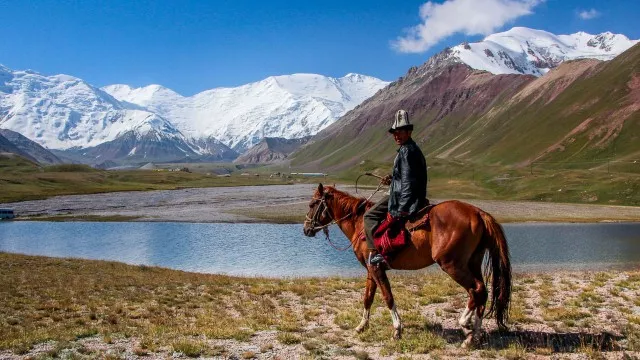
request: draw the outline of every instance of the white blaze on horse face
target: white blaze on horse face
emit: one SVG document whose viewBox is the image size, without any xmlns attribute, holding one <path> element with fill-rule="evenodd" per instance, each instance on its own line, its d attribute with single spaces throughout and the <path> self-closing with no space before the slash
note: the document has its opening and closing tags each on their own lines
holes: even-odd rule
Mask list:
<svg viewBox="0 0 640 360">
<path fill-rule="evenodd" d="M 394 304 L 390 311 L 393 323 L 394 330 L 395 329 L 399 329 L 401 326 L 401 321 L 398 312 L 397 312 L 395 304 Z"/>
</svg>

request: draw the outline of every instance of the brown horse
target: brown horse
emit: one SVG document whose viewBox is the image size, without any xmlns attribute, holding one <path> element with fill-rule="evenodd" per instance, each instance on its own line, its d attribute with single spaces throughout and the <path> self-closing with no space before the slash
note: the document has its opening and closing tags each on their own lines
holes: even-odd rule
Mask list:
<svg viewBox="0 0 640 360">
<path fill-rule="evenodd" d="M 412 270 L 421 269 L 436 263 L 454 280 L 463 287 L 469 296 L 467 307 L 462 313 L 459 322 L 466 336 L 463 347 L 471 346 L 479 337 L 488 295 L 483 277 L 482 264 L 487 250 L 489 260 L 486 265 L 484 277 L 492 276 L 492 301 L 487 316 L 494 314 L 499 327 L 504 327 L 508 316 L 511 288 L 511 269 L 508 246 L 502 228 L 491 215 L 469 204 L 458 201 L 447 201 L 436 205 L 430 211 L 427 223 L 412 232 L 411 240 L 408 245 L 395 254 L 388 265 L 391 269 Z M 311 200 L 304 226 L 304 235 L 313 237 L 320 230 L 325 230 L 331 223 L 336 223 L 351 242 L 355 255 L 362 265 L 367 268 L 368 274 L 364 296 L 364 311 L 362 320 L 355 330 L 360 333 L 368 326 L 370 310 L 377 287 L 380 287 L 385 302 L 391 313 L 394 330 L 394 338 L 401 338 L 402 324 L 394 303 L 393 295 L 384 267 L 366 266 L 368 252 L 366 242 L 361 241 L 363 226 L 363 213 L 373 204 L 364 199 L 355 197 L 329 186 L 325 187 L 320 183 Z"/>
</svg>

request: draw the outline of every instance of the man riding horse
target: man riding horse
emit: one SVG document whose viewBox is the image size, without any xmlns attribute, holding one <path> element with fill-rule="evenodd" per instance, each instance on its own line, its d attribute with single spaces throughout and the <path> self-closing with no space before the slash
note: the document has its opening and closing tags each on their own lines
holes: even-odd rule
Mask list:
<svg viewBox="0 0 640 360">
<path fill-rule="evenodd" d="M 395 117 L 395 121 L 389 130 L 399 148 L 394 163 L 392 173 L 382 180 L 386 185 L 390 185 L 389 194 L 385 196 L 366 212 L 364 216 L 364 225 L 369 253 L 367 263 L 371 266 L 376 266 L 384 262 L 383 256 L 378 253 L 374 245 L 373 235 L 375 230 L 386 217 L 388 212 L 399 226 L 404 226 L 406 221 L 427 205 L 426 197 L 427 177 L 427 171 L 426 162 L 421 150 L 411 137 L 413 126 L 410 122 L 408 113 L 404 110 L 397 110 Z"/>
</svg>

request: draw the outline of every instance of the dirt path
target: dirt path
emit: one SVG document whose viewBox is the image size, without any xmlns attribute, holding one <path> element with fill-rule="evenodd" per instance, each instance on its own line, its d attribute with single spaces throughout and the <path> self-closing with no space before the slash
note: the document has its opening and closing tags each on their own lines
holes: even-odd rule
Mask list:
<svg viewBox="0 0 640 360">
<path fill-rule="evenodd" d="M 216 222 L 300 222 L 307 209 L 307 203 L 316 185 L 312 184 L 291 185 L 225 187 L 154 191 L 118 192 L 101 194 L 60 196 L 42 200 L 0 204 L 0 207 L 13 208 L 20 217 L 28 219 L 65 216 L 70 217 L 111 217 L 115 216 L 130 217 L 138 221 Z M 615 206 L 512 201 L 482 200 L 465 200 L 492 214 L 500 221 L 506 222 L 525 221 L 556 221 L 579 222 L 614 221 L 640 221 L 640 207 Z M 354 194 L 354 187 L 338 185 L 338 188 Z M 363 195 L 368 196 L 371 190 L 367 190 Z M 445 199 L 433 199 L 437 202 Z"/>
</svg>

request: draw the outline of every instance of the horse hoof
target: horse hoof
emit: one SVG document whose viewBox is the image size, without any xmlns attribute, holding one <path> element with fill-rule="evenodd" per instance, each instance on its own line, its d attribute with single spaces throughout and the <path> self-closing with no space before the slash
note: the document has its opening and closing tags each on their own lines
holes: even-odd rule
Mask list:
<svg viewBox="0 0 640 360">
<path fill-rule="evenodd" d="M 359 326 L 355 328 L 356 333 L 362 333 L 365 329 L 366 331 L 367 325 L 362 325 L 364 326 Z"/>
<path fill-rule="evenodd" d="M 395 329 L 393 336 L 393 339 L 396 340 L 400 340 L 402 335 L 402 331 L 399 329 Z"/>
<path fill-rule="evenodd" d="M 477 346 L 476 345 L 478 342 L 473 334 L 469 334 L 463 342 L 461 346 L 462 348 L 467 349 L 473 349 Z"/>
</svg>

